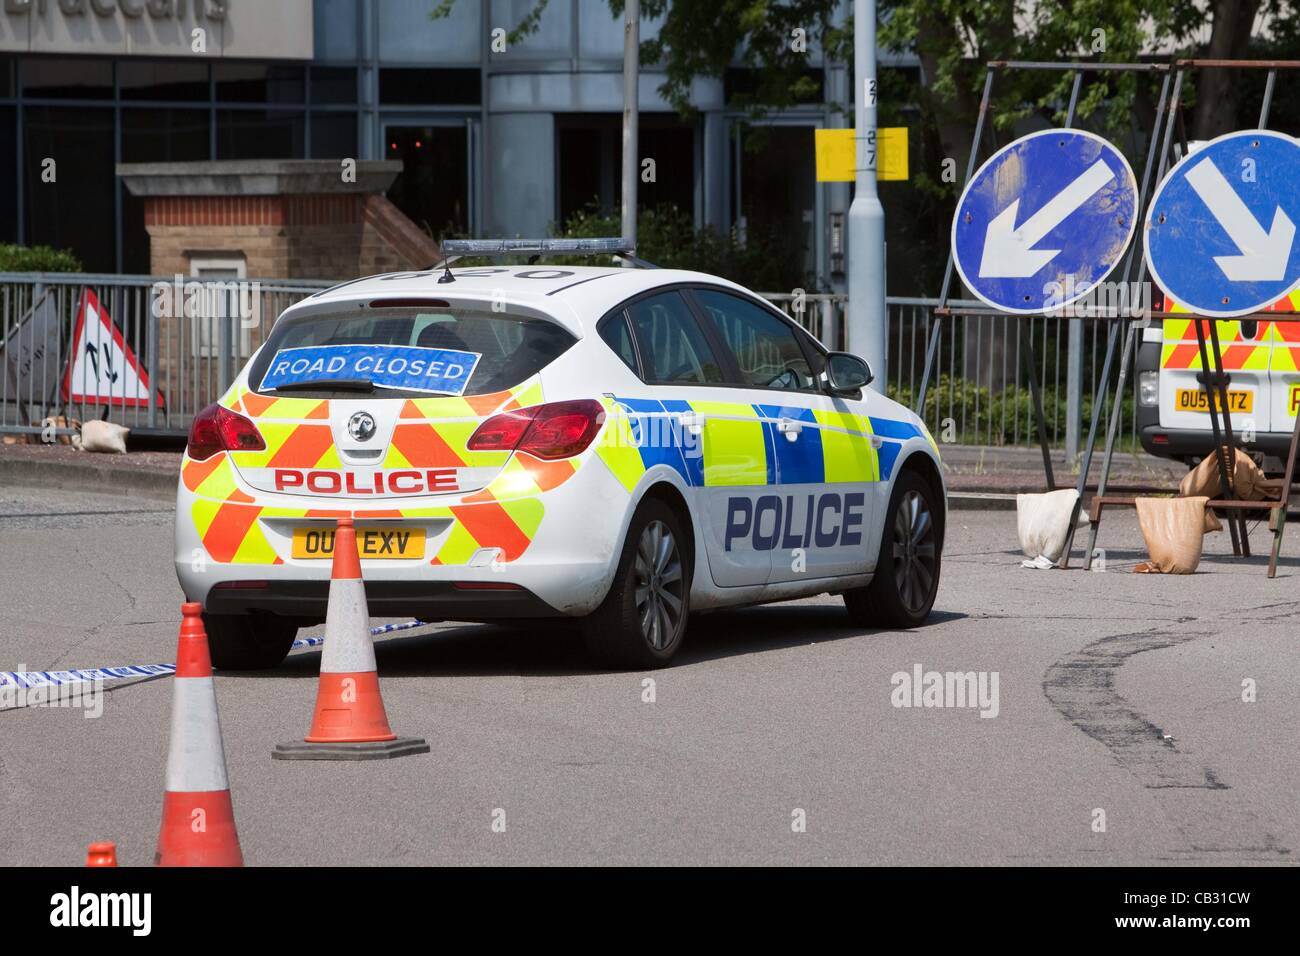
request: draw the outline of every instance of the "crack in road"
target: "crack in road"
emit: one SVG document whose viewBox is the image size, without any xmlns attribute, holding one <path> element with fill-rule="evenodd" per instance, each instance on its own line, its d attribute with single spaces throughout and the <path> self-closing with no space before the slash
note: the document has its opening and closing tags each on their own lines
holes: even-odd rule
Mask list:
<svg viewBox="0 0 1300 956">
<path fill-rule="evenodd" d="M 118 610 L 116 614 L 87 629 L 80 638 L 67 647 L 56 657 L 44 666 L 44 670 L 53 670 L 72 653 L 79 649 L 105 629 L 117 623 L 121 617 L 138 606 L 138 600 L 131 590 L 108 573 L 100 563 L 91 561 L 90 567 L 119 591 L 126 598 L 126 605 Z M 74 545 L 73 550 L 80 558 L 86 556 L 79 546 Z"/>
<path fill-rule="evenodd" d="M 1105 746 L 1120 765 L 1156 794 L 1157 803 L 1189 845 L 1175 853 L 1246 853 L 1273 860 L 1290 855 L 1290 849 L 1282 846 L 1267 824 L 1245 804 L 1246 797 L 1226 792 L 1233 788 L 1220 779 L 1220 774 L 1189 753 L 1115 690 L 1116 675 L 1126 661 L 1137 654 L 1168 648 L 1214 634 L 1206 631 L 1151 631 L 1106 636 L 1056 661 L 1045 673 L 1042 689 L 1050 704 L 1077 728 Z M 1204 800 L 1212 793 L 1215 806 L 1207 807 Z M 1189 799 L 1196 791 L 1205 796 Z"/>
</svg>

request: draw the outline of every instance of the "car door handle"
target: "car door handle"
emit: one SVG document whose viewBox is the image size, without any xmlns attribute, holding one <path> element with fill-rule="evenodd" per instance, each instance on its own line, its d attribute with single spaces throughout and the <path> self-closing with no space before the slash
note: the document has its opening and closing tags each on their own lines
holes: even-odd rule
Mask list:
<svg viewBox="0 0 1300 956">
<path fill-rule="evenodd" d="M 874 434 L 870 436 L 871 445 L 875 449 L 880 449 L 883 445 L 883 438 Z"/>
<path fill-rule="evenodd" d="M 785 435 L 786 439 L 791 442 L 796 441 L 802 430 L 802 423 L 789 419 L 782 419 L 777 423 L 778 431 Z"/>
<path fill-rule="evenodd" d="M 705 416 L 694 412 L 688 412 L 679 414 L 679 421 L 682 427 L 686 429 L 691 435 L 701 435 L 705 419 Z"/>
</svg>

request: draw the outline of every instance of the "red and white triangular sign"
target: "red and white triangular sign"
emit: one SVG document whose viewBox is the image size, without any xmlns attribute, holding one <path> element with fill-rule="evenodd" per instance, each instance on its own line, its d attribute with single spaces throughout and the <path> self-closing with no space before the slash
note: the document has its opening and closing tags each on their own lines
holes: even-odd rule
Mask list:
<svg viewBox="0 0 1300 956">
<path fill-rule="evenodd" d="M 91 404 L 136 407 L 149 405 L 150 382 L 147 371 L 140 365 L 134 352 L 125 342 L 121 333 L 102 306 L 93 290 L 85 287 L 78 305 L 77 320 L 62 389 L 64 401 Z M 164 403 L 159 392 L 159 406 Z"/>
</svg>

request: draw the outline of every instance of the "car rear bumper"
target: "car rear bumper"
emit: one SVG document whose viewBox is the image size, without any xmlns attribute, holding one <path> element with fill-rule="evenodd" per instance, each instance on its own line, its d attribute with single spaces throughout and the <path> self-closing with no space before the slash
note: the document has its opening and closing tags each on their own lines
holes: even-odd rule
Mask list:
<svg viewBox="0 0 1300 956">
<path fill-rule="evenodd" d="M 531 591 L 521 587 L 466 588 L 453 582 L 377 581 L 365 582 L 368 609 L 372 617 L 411 617 L 427 621 L 450 620 L 482 621 L 500 619 L 562 617 L 561 613 Z M 269 613 L 296 620 L 303 626 L 324 621 L 328 599 L 329 580 L 249 580 L 211 587 L 203 600 L 206 612 L 213 614 Z"/>
<path fill-rule="evenodd" d="M 1211 452 L 1215 446 L 1213 430 L 1208 426 L 1202 429 L 1170 428 L 1159 425 L 1159 408 L 1139 406 L 1137 415 L 1139 436 L 1142 446 L 1148 453 L 1161 457 L 1178 460 L 1203 457 Z M 1240 431 L 1233 431 L 1236 446 L 1285 459 L 1288 453 L 1292 436 L 1290 432 L 1270 432 L 1256 433 L 1252 442 L 1242 442 Z"/>
<path fill-rule="evenodd" d="M 442 546 L 466 515 L 459 502 L 440 509 L 448 514 L 429 519 L 427 501 L 395 501 L 391 506 L 411 513 L 369 518 L 375 503 L 352 500 L 329 501 L 340 513 L 353 513 L 358 524 L 376 523 L 391 527 L 422 526 L 432 528 L 423 558 L 406 560 L 361 559 L 372 615 L 480 619 L 587 614 L 598 606 L 609 589 L 633 499 L 600 461 L 594 461 L 577 470 L 569 480 L 539 495 L 473 507 L 493 511 L 536 516 L 522 545 L 519 530 L 503 522 L 471 524 L 473 541 L 449 551 Z M 295 525 L 331 527 L 334 519 L 317 514 L 286 518 L 276 514 L 288 505 L 319 507 L 322 502 L 247 492 L 249 500 L 239 506 L 259 513 L 246 523 L 257 528 L 266 546 L 251 552 L 258 560 L 249 560 L 242 550 L 222 561 L 205 543 L 192 516 L 197 496 L 181 484 L 178 490 L 174 566 L 186 599 L 201 602 L 210 613 L 269 612 L 292 617 L 323 617 L 331 569 L 329 559 L 298 559 L 291 554 L 289 530 Z M 231 587 L 237 582 L 256 582 L 254 587 Z M 502 528 L 503 538 L 494 538 L 493 527 Z"/>
</svg>

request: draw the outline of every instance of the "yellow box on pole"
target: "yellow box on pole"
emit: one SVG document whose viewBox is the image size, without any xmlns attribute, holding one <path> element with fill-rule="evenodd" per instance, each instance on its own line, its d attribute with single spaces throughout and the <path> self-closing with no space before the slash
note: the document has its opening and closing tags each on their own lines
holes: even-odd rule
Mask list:
<svg viewBox="0 0 1300 956">
<path fill-rule="evenodd" d="M 855 129 L 815 129 L 816 176 L 817 182 L 850 182 L 855 180 L 856 156 Z M 908 152 L 908 127 L 894 127 L 877 129 L 877 181 L 902 181 L 909 179 Z"/>
</svg>

